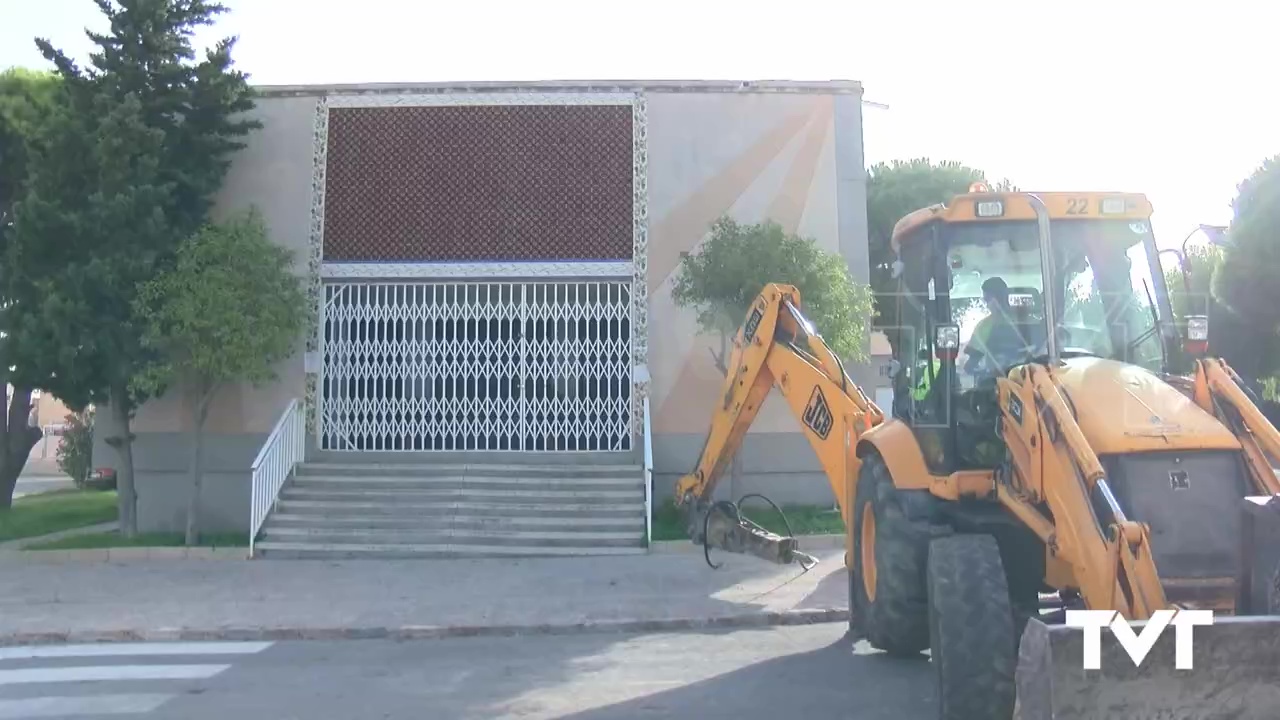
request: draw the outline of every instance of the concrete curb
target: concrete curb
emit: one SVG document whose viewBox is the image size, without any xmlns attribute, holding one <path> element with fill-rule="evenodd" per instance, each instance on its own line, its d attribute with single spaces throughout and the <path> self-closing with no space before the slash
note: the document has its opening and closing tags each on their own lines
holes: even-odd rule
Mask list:
<svg viewBox="0 0 1280 720">
<path fill-rule="evenodd" d="M 250 560 L 247 547 L 197 548 L 173 547 L 135 547 L 65 550 L 29 550 L 0 547 L 0 565 L 7 562 L 28 563 L 59 564 L 87 562 L 110 562 L 148 560 Z M 840 534 L 798 536 L 800 550 L 807 551 L 822 551 L 844 548 L 845 536 Z M 687 540 L 651 541 L 647 552 L 655 554 L 670 554 L 703 553 L 703 547 Z M 29 543 L 53 538 L 33 538 L 23 541 Z M 713 549 L 713 554 L 721 552 Z"/>
<path fill-rule="evenodd" d="M 840 549 L 845 548 L 845 536 L 841 534 L 823 534 L 821 535 L 804 535 L 796 536 L 799 549 L 806 552 Z M 703 547 L 688 540 L 651 541 L 648 552 L 656 554 L 703 553 Z M 712 556 L 724 551 L 712 549 Z"/>
<path fill-rule="evenodd" d="M 715 617 L 587 621 L 579 623 L 524 625 L 468 625 L 446 626 L 417 625 L 354 627 L 268 627 L 164 628 L 137 630 L 125 630 L 49 632 L 18 632 L 0 633 L 0 646 L 97 643 L 153 642 L 346 640 L 370 639 L 417 640 L 467 637 L 665 632 L 670 631 L 805 625 L 848 621 L 849 611 L 840 607 L 769 612 L 757 612 Z"/>
<path fill-rule="evenodd" d="M 124 547 L 116 548 L 62 550 L 30 550 L 0 551 L 0 564 L 9 563 L 59 564 L 82 563 L 102 563 L 143 560 L 235 560 L 244 561 L 248 559 L 248 547 L 211 548 L 207 547 Z"/>
</svg>

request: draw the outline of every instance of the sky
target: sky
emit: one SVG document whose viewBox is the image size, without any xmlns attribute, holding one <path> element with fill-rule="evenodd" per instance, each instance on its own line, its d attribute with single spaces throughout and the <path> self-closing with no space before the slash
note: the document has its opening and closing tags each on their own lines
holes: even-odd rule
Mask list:
<svg viewBox="0 0 1280 720">
<path fill-rule="evenodd" d="M 1029 190 L 1091 190 L 1145 192 L 1154 204 L 1153 227 L 1162 245 L 1175 246 L 1198 224 L 1228 224 L 1236 186 L 1267 157 L 1280 153 L 1280 103 L 1264 68 L 1275 67 L 1274 30 L 1280 11 L 1255 0 L 1096 0 L 1065 2 L 818 1 L 618 0 L 222 0 L 230 11 L 195 38 L 201 48 L 228 34 L 238 36 L 236 63 L 256 84 L 573 79 L 852 79 L 863 83 L 866 99 L 889 108 L 865 107 L 864 141 L 868 163 L 918 157 L 960 161 Z M 91 48 L 82 29 L 104 27 L 92 0 L 0 0 L 0 66 L 49 67 L 32 42 L 39 35 L 81 60 Z"/>
</svg>

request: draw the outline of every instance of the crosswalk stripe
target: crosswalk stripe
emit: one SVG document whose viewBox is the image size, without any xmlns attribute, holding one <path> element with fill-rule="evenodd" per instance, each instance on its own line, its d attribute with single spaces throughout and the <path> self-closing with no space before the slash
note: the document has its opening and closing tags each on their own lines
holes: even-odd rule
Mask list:
<svg viewBox="0 0 1280 720">
<path fill-rule="evenodd" d="M 171 694 L 104 694 L 75 697 L 40 697 L 15 700 L 0 700 L 0 720 L 25 720 L 29 718 L 41 718 L 92 715 L 121 715 L 150 713 L 175 696 Z"/>
<path fill-rule="evenodd" d="M 131 680 L 200 679 L 212 677 L 232 667 L 224 664 L 211 665 L 191 664 L 176 665 L 117 665 L 33 668 L 0 670 L 0 685 L 65 682 Z"/>
<path fill-rule="evenodd" d="M 46 658 L 174 655 L 231 655 L 259 653 L 274 644 L 273 642 L 156 642 L 152 643 L 99 643 L 57 646 L 49 645 L 0 647 L 0 661 Z"/>
</svg>

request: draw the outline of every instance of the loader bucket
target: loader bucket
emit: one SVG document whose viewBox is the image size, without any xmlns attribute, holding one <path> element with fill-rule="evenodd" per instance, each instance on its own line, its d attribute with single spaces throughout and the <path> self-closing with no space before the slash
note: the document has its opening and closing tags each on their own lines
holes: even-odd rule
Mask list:
<svg viewBox="0 0 1280 720">
<path fill-rule="evenodd" d="M 1175 667 L 1175 631 L 1171 625 L 1162 633 L 1138 668 L 1110 630 L 1102 630 L 1100 670 L 1083 670 L 1084 630 L 1063 625 L 1050 626 L 1032 619 L 1022 637 L 1016 675 L 1015 720 L 1273 720 L 1280 717 L 1280 617 L 1242 617 L 1218 616 L 1213 625 L 1193 628 L 1193 669 L 1180 670 Z M 1141 632 L 1142 624 L 1134 623 L 1134 632 Z"/>
<path fill-rule="evenodd" d="M 1280 498 L 1248 497 L 1241 502 L 1242 532 L 1235 615 L 1217 614 L 1212 625 L 1195 627 L 1190 637 L 1193 668 L 1179 670 L 1175 664 L 1177 633 L 1173 626 L 1166 627 L 1138 667 L 1110 629 L 1100 630 L 1100 669 L 1084 669 L 1085 629 L 1061 625 L 1047 625 L 1033 618 L 1021 638 L 1015 681 L 1017 695 L 1015 720 L 1128 720 L 1277 720 L 1280 716 L 1280 597 L 1277 587 L 1280 555 Z M 1134 632 L 1140 634 L 1147 623 L 1133 623 Z"/>
</svg>

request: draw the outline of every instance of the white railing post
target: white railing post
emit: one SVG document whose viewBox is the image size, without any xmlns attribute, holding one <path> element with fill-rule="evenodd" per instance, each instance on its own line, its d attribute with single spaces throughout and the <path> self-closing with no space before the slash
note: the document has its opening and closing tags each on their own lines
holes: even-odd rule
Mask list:
<svg viewBox="0 0 1280 720">
<path fill-rule="evenodd" d="M 649 398 L 647 392 L 643 398 L 642 411 L 643 415 L 644 467 L 645 497 L 645 507 L 646 547 L 652 543 L 652 514 L 653 510 L 652 503 L 653 465 L 652 442 L 652 429 Z"/>
<path fill-rule="evenodd" d="M 276 424 L 251 465 L 251 507 L 249 547 L 249 556 L 253 557 L 256 544 L 256 536 L 276 503 L 281 490 L 298 463 L 303 460 L 305 452 L 305 430 L 300 401 L 295 398 L 289 404 Z"/>
<path fill-rule="evenodd" d="M 650 547 L 652 540 L 652 523 L 653 503 L 652 499 L 653 485 L 652 424 L 649 396 L 650 378 L 648 366 L 644 364 L 633 366 L 632 373 L 633 392 L 642 391 L 642 401 L 640 410 L 642 415 L 642 426 L 645 524 L 645 545 Z"/>
</svg>

